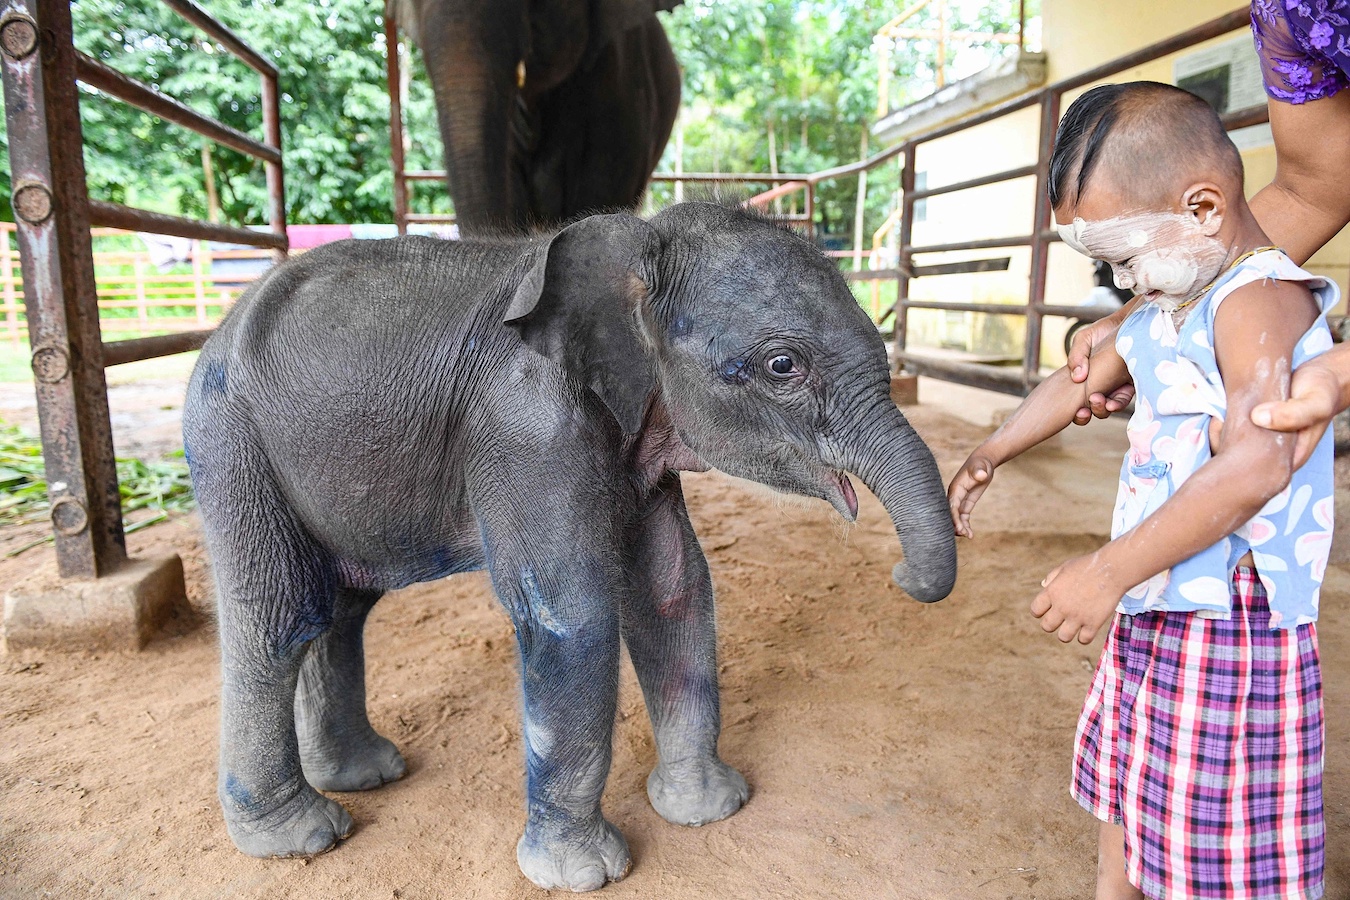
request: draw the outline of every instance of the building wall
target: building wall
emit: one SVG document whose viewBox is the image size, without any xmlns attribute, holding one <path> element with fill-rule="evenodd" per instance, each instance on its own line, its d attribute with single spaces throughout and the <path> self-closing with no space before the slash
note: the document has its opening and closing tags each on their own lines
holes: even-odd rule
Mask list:
<svg viewBox="0 0 1350 900">
<path fill-rule="evenodd" d="M 1239 7 L 1231 0 L 1196 0 L 1182 5 L 1170 0 L 1135 0 L 1129 3 L 1100 3 L 1093 0 L 1041 0 L 1042 38 L 1051 82 L 1058 81 L 1205 22 Z M 1035 162 L 1038 113 L 1037 107 L 920 147 L 916 170 L 926 173 L 931 187 Z M 1028 178 L 928 200 L 926 221 L 915 223 L 914 244 L 923 245 L 1030 233 L 1034 180 Z M 912 311 L 909 331 L 915 344 L 965 349 L 987 357 L 1020 356 L 1024 325 L 1020 317 Z M 959 259 L 1007 256 L 1011 260 L 1007 273 L 922 278 L 912 282 L 911 296 L 917 299 L 1025 304 L 1029 274 L 1029 254 L 1022 249 L 923 256 L 920 265 Z M 1061 244 L 1053 244 L 1050 255 L 1046 302 L 1069 305 L 1080 303 L 1092 287 L 1090 264 Z M 1343 296 L 1350 293 L 1350 231 L 1346 229 L 1311 259 L 1308 269 L 1339 282 Z M 1243 152 L 1249 196 L 1271 181 L 1275 168 L 1274 148 L 1267 144 Z M 1061 365 L 1065 320 L 1047 316 L 1044 327 L 1043 358 L 1045 365 Z M 1126 71 L 1110 80 L 1155 80 L 1171 83 L 1175 55 Z M 1237 30 L 1210 43 L 1221 44 L 1247 34 Z M 1066 107 L 1076 93 L 1063 100 Z"/>
</svg>

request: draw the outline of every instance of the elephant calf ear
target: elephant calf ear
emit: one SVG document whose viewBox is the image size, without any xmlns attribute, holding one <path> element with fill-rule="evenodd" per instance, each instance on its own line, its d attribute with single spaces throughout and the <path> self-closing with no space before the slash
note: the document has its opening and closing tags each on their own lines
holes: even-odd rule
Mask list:
<svg viewBox="0 0 1350 900">
<path fill-rule="evenodd" d="M 559 363 L 569 376 L 587 385 L 603 401 L 626 434 L 638 432 L 649 396 L 656 384 L 655 364 L 642 336 L 641 312 L 649 290 L 647 273 L 653 271 L 659 241 L 653 228 L 633 215 L 593 215 L 566 228 L 553 237 L 517 287 L 503 321 L 518 330 L 523 341 L 535 351 Z"/>
</svg>

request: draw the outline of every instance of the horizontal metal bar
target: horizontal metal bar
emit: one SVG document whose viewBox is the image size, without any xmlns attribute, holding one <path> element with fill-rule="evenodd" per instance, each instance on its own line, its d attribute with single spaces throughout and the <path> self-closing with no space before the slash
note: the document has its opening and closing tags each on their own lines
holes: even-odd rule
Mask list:
<svg viewBox="0 0 1350 900">
<path fill-rule="evenodd" d="M 774 175 L 767 173 L 698 173 L 654 173 L 649 179 L 654 182 L 740 182 L 778 184 L 790 181 L 809 181 L 816 177 L 810 174 L 796 173 L 781 173 Z"/>
<path fill-rule="evenodd" d="M 927 266 L 914 266 L 909 271 L 893 268 L 869 270 L 847 271 L 843 273 L 846 279 L 851 282 L 865 282 L 894 279 L 906 275 L 911 278 L 957 274 L 968 274 L 997 271 L 1006 271 L 1009 267 L 1010 257 L 964 261 Z"/>
<path fill-rule="evenodd" d="M 1269 122 L 1269 107 L 1266 103 L 1255 106 L 1249 107 L 1224 114 L 1221 119 L 1226 129 L 1231 130 Z"/>
<path fill-rule="evenodd" d="M 117 228 L 129 231 L 139 231 L 197 239 L 243 244 L 281 250 L 288 249 L 288 237 L 268 232 L 261 232 L 193 220 L 91 199 L 88 204 L 91 225 Z"/>
<path fill-rule="evenodd" d="M 442 170 L 410 170 L 402 173 L 402 178 L 409 181 L 441 181 L 447 179 L 447 172 Z"/>
<path fill-rule="evenodd" d="M 1031 235 L 940 244 L 902 247 L 901 254 L 915 254 L 1012 247 L 1029 246 L 1033 240 Z"/>
<path fill-rule="evenodd" d="M 267 162 L 281 163 L 282 157 L 280 151 L 204 115 L 83 53 L 76 52 L 76 73 L 79 80 L 131 105 L 136 106 L 162 119 L 184 127 L 226 146 Z"/>
<path fill-rule="evenodd" d="M 846 270 L 841 273 L 847 282 L 869 282 L 887 280 L 893 280 L 906 273 L 899 269 L 865 270 Z"/>
<path fill-rule="evenodd" d="M 963 261 L 926 266 L 914 266 L 910 277 L 919 277 L 958 274 L 968 274 L 1008 270 L 1011 258 L 1007 257 Z"/>
<path fill-rule="evenodd" d="M 1026 166 L 947 185 L 915 191 L 911 194 L 913 200 L 919 200 L 927 197 L 965 190 L 1000 182 L 1035 175 L 1037 171 L 1037 166 L 1033 164 Z"/>
<path fill-rule="evenodd" d="M 1112 314 L 1117 310 L 1096 306 L 1070 306 L 1039 304 L 1034 307 L 1037 312 L 1043 315 L 1050 315 L 1059 317 L 1072 318 L 1088 321 L 1094 321 Z"/>
<path fill-rule="evenodd" d="M 1245 4 L 1243 7 L 1136 51 L 1055 83 L 1049 90 L 1062 93 L 1096 82 L 1230 32 L 1251 27 L 1251 11 Z"/>
<path fill-rule="evenodd" d="M 227 27 L 215 19 L 190 0 L 161 0 L 164 4 L 218 42 L 243 62 L 265 77 L 276 79 L 279 72 L 274 65 L 245 43 Z"/>
<path fill-rule="evenodd" d="M 870 170 L 892 159 L 904 151 L 905 142 L 903 142 L 878 153 L 864 160 L 831 168 L 804 177 L 813 184 L 828 180 L 855 175 L 865 170 Z"/>
<path fill-rule="evenodd" d="M 805 181 L 793 181 L 779 185 L 752 197 L 744 201 L 745 205 L 756 207 L 767 205 L 771 201 L 792 193 L 803 190 L 808 186 Z"/>
<path fill-rule="evenodd" d="M 457 218 L 455 214 L 415 214 L 411 213 L 406 216 L 406 221 L 410 223 L 415 223 L 430 224 L 434 223 L 441 224 L 452 224 L 456 222 Z"/>
<path fill-rule="evenodd" d="M 102 343 L 103 355 L 103 363 L 105 367 L 176 354 L 187 351 L 199 349 L 214 332 L 213 329 L 177 333 L 136 339 L 106 342 Z"/>
<path fill-rule="evenodd" d="M 965 363 L 939 359 L 912 352 L 901 351 L 895 354 L 895 360 L 914 373 L 938 378 L 942 380 L 1024 397 L 1027 392 L 1020 367 L 1000 367 L 983 364 Z"/>
<path fill-rule="evenodd" d="M 907 300 L 899 301 L 898 305 L 910 309 L 921 309 L 958 312 L 970 312 L 997 315 L 1027 316 L 1027 308 L 1025 304 L 1016 305 L 981 303 L 970 303 L 939 301 Z"/>
</svg>

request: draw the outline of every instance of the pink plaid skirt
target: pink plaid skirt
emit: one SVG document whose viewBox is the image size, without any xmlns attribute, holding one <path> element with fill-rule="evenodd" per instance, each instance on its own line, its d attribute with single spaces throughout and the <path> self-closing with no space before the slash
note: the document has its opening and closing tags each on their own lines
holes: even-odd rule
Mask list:
<svg viewBox="0 0 1350 900">
<path fill-rule="evenodd" d="M 1239 567 L 1232 578 L 1233 611 L 1229 620 L 1206 619 L 1192 613 L 1152 612 L 1134 616 L 1117 615 L 1105 645 L 1077 729 L 1072 796 L 1098 819 L 1124 825 L 1127 876 L 1148 898 L 1317 898 L 1322 897 L 1325 835 L 1322 803 L 1323 727 L 1320 671 L 1314 625 L 1271 631 L 1266 593 L 1251 568 Z"/>
</svg>

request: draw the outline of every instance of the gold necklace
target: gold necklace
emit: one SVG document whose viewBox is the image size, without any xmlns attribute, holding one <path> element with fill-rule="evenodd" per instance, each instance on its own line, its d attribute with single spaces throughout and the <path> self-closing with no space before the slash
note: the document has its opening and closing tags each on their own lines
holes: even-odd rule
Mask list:
<svg viewBox="0 0 1350 900">
<path fill-rule="evenodd" d="M 1235 259 L 1226 267 L 1207 285 L 1198 293 L 1190 299 L 1174 307 L 1171 312 L 1175 313 L 1183 310 L 1194 304 L 1198 300 L 1207 295 L 1226 274 L 1250 257 L 1259 253 L 1281 249 L 1275 246 L 1263 246 L 1247 251 Z"/>
</svg>

